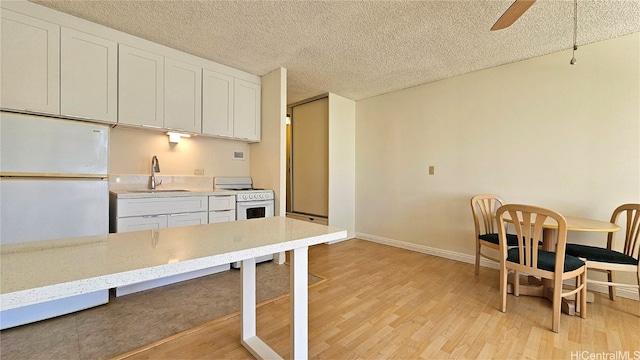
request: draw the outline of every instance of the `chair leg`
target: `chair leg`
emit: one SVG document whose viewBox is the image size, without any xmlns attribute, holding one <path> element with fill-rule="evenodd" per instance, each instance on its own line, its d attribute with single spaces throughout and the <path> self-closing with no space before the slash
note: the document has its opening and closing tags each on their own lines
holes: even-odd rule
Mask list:
<svg viewBox="0 0 640 360">
<path fill-rule="evenodd" d="M 584 273 L 580 275 L 583 288 L 580 292 L 580 314 L 581 318 L 586 318 L 587 316 L 587 272 L 585 271 Z M 577 300 L 576 303 L 577 305 Z"/>
<path fill-rule="evenodd" d="M 553 300 L 552 328 L 552 331 L 557 333 L 559 329 L 559 322 L 561 313 L 562 291 L 562 282 L 561 277 L 556 278 L 558 279 L 554 279 Z"/>
<path fill-rule="evenodd" d="M 637 274 L 637 281 L 638 287 L 639 297 L 639 301 L 640 299 L 640 271 L 638 271 Z"/>
<path fill-rule="evenodd" d="M 609 294 L 610 300 L 614 301 L 616 297 L 616 293 L 615 288 L 614 286 L 609 286 Z M 615 282 L 614 277 L 614 272 L 610 270 L 607 271 L 608 277 L 608 282 L 613 283 Z"/>
<path fill-rule="evenodd" d="M 475 267 L 475 274 L 478 275 L 479 275 L 480 262 L 481 255 L 480 254 L 480 244 L 476 238 L 476 248 Z"/>
<path fill-rule="evenodd" d="M 512 292 L 514 296 L 519 296 L 520 284 L 520 278 L 519 273 L 518 271 L 514 271 L 514 279 L 513 290 Z"/>
<path fill-rule="evenodd" d="M 501 264 L 500 269 L 500 286 L 501 302 L 500 311 L 504 313 L 506 310 L 507 287 L 507 283 L 508 273 L 506 267 Z"/>
<path fill-rule="evenodd" d="M 581 300 L 580 293 L 581 295 L 581 291 L 579 291 L 574 294 L 574 300 L 575 308 L 577 311 L 579 305 L 580 307 L 580 314 L 582 311 L 582 307 L 581 302 L 578 302 Z M 581 284 L 582 279 L 583 278 L 579 275 L 575 277 L 575 289 L 578 289 Z"/>
</svg>

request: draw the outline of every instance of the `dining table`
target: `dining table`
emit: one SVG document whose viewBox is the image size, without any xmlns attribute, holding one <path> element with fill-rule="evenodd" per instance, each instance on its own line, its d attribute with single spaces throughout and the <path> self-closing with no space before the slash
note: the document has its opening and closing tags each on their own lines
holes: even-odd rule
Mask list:
<svg viewBox="0 0 640 360">
<path fill-rule="evenodd" d="M 619 231 L 620 227 L 616 224 L 605 221 L 573 216 L 563 216 L 567 223 L 567 231 L 576 232 L 597 232 L 606 233 Z M 519 294 L 523 295 L 544 297 L 552 301 L 554 288 L 552 281 L 547 279 L 540 280 L 532 276 L 528 276 L 520 280 Z M 548 251 L 555 252 L 556 245 L 554 241 L 558 227 L 556 222 L 551 218 L 547 218 L 543 224 L 542 245 L 542 249 Z M 572 299 L 563 298 L 561 308 L 563 313 L 570 315 L 575 315 L 577 310 L 577 306 Z M 508 292 L 513 294 L 513 274 L 509 274 Z M 587 302 L 593 302 L 594 294 L 589 292 L 587 298 Z M 505 212 L 505 220 L 512 222 L 513 220 L 509 218 L 509 214 Z"/>
</svg>

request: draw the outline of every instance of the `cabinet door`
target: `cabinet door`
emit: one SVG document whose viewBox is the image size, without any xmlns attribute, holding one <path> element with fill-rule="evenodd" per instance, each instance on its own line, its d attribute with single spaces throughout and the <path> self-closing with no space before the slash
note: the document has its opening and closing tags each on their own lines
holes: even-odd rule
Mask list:
<svg viewBox="0 0 640 360">
<path fill-rule="evenodd" d="M 202 108 L 202 131 L 204 134 L 228 137 L 233 137 L 233 119 L 234 87 L 234 78 L 230 76 L 205 69 L 203 69 L 203 86 L 202 95 L 203 99 Z"/>
<path fill-rule="evenodd" d="M 117 199 L 117 214 L 118 218 L 177 213 L 198 212 L 206 212 L 208 209 L 208 200 L 207 196 L 181 196 L 179 197 L 156 197 L 134 198 L 129 199 L 125 198 Z"/>
<path fill-rule="evenodd" d="M 125 232 L 143 230 L 153 230 L 158 229 L 167 228 L 168 220 L 168 215 L 154 215 L 152 216 L 133 217 L 125 218 L 121 218 L 117 219 L 117 227 L 116 232 L 120 233 Z"/>
<path fill-rule="evenodd" d="M 217 210 L 235 210 L 235 205 L 236 199 L 235 195 L 223 195 L 219 196 L 209 196 L 209 202 L 208 206 L 210 211 Z"/>
<path fill-rule="evenodd" d="M 226 222 L 235 221 L 236 219 L 236 210 L 219 210 L 217 211 L 210 211 L 209 214 L 209 223 L 215 223 Z"/>
<path fill-rule="evenodd" d="M 1 91 L 0 104 L 1 108 L 40 113 L 59 114 L 59 99 L 60 29 L 57 25 L 7 10 L 2 8 L 1 17 L 1 39 L 2 49 L 0 53 L 1 71 Z"/>
<path fill-rule="evenodd" d="M 76 117 L 85 118 L 113 123 L 117 122 L 117 43 L 112 41 L 63 27 L 61 31 L 61 59 L 60 68 L 61 78 L 60 82 L 61 114 Z"/>
<path fill-rule="evenodd" d="M 164 119 L 163 110 L 164 70 L 164 60 L 162 56 L 124 45 L 120 44 L 119 49 L 118 101 L 119 99 L 118 119 L 119 123 L 152 127 L 162 128 Z"/>
<path fill-rule="evenodd" d="M 238 79 L 235 79 L 234 86 L 234 137 L 239 139 L 253 141 L 260 141 L 261 130 L 260 126 L 261 114 L 261 86 L 253 83 Z"/>
<path fill-rule="evenodd" d="M 164 127 L 168 129 L 173 129 L 197 133 L 201 133 L 202 129 L 202 113 L 201 109 L 202 95 L 202 69 L 196 66 L 168 58 L 165 58 L 165 78 L 164 103 L 165 107 L 164 114 Z"/>
<path fill-rule="evenodd" d="M 176 227 L 198 225 L 207 224 L 208 220 L 207 212 L 199 212 L 195 213 L 186 213 L 170 214 L 168 218 L 168 228 Z"/>
</svg>

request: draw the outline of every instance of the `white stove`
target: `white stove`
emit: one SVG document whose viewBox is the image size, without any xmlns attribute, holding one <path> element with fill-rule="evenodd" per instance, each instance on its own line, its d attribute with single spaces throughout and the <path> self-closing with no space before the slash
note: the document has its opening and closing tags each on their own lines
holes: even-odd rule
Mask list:
<svg viewBox="0 0 640 360">
<path fill-rule="evenodd" d="M 253 188 L 252 177 L 214 177 L 214 190 L 227 190 L 236 192 L 236 204 L 237 220 L 242 220 L 260 217 L 273 216 L 273 212 L 274 194 L 272 190 L 261 189 Z"/>
<path fill-rule="evenodd" d="M 241 192 L 236 194 L 236 201 L 245 201 L 266 200 L 273 200 L 274 198 L 273 191 L 269 190 L 261 190 L 252 189 L 248 190 L 240 190 Z"/>
<path fill-rule="evenodd" d="M 236 220 L 246 220 L 274 216 L 274 194 L 272 190 L 259 189 L 253 188 L 252 177 L 214 177 L 214 190 L 227 190 L 236 192 Z M 256 259 L 256 262 L 268 261 L 273 259 L 273 255 L 267 255 Z M 238 262 L 231 264 L 235 268 L 240 266 Z"/>
</svg>

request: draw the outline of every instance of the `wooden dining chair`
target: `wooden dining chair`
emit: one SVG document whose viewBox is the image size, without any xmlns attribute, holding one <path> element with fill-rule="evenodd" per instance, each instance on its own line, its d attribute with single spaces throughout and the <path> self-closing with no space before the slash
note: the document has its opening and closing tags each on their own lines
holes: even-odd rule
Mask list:
<svg viewBox="0 0 640 360">
<path fill-rule="evenodd" d="M 513 292 L 515 296 L 519 296 L 519 279 L 520 273 L 551 280 L 553 284 L 553 298 L 552 331 L 558 333 L 562 298 L 576 295 L 576 304 L 580 301 L 580 316 L 586 319 L 586 267 L 585 262 L 576 257 L 565 255 L 567 234 L 567 226 L 566 221 L 562 215 L 554 211 L 529 205 L 512 204 L 500 207 L 496 212 L 500 245 L 500 273 L 501 311 L 506 312 L 507 288 L 507 279 L 509 270 L 514 271 L 514 281 Z M 546 239 L 556 244 L 554 252 L 540 249 L 544 224 L 550 217 L 557 225 L 557 230 L 552 232 L 554 237 Z M 518 241 L 517 247 L 509 248 L 507 243 L 505 218 L 512 222 L 518 239 L 527 239 L 527 241 Z M 573 289 L 565 291 L 563 287 L 563 280 L 575 278 L 577 286 Z"/>
<path fill-rule="evenodd" d="M 503 205 L 504 201 L 500 196 L 492 194 L 481 194 L 472 197 L 470 201 L 475 228 L 475 242 L 476 246 L 475 259 L 475 274 L 479 275 L 480 261 L 482 257 L 489 259 L 498 263 L 500 260 L 496 257 L 482 251 L 483 246 L 493 249 L 497 252 L 499 248 L 498 234 L 495 215 L 497 208 Z M 517 237 L 511 234 L 507 234 L 509 246 L 517 246 Z"/>
<path fill-rule="evenodd" d="M 576 244 L 567 244 L 567 254 L 578 257 L 586 261 L 587 269 L 604 272 L 608 273 L 608 281 L 601 281 L 590 279 L 586 280 L 589 283 L 602 284 L 609 287 L 609 296 L 611 300 L 615 300 L 616 295 L 615 290 L 615 286 L 624 287 L 635 287 L 640 295 L 640 264 L 639 260 L 640 244 L 640 204 L 630 204 L 632 203 L 619 206 L 613 211 L 610 222 L 621 226 L 623 230 L 618 235 L 624 236 L 624 241 L 621 252 L 616 250 L 615 239 L 617 233 L 613 232 L 608 233 L 606 248 Z M 614 275 L 617 271 L 636 273 L 637 285 L 625 283 L 616 283 Z"/>
</svg>

